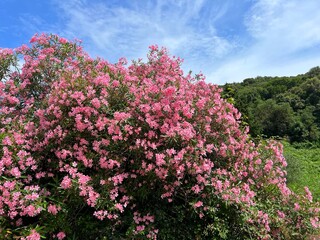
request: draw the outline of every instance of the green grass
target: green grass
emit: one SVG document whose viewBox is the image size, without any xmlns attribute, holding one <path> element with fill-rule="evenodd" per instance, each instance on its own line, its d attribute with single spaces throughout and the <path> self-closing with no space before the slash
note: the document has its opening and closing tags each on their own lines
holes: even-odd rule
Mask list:
<svg viewBox="0 0 320 240">
<path fill-rule="evenodd" d="M 298 193 L 304 193 L 304 187 L 308 186 L 312 193 L 313 193 L 314 199 L 320 200 L 320 148 L 312 148 L 302 147 L 296 148 L 291 145 L 287 142 L 282 142 L 284 146 L 284 155 L 288 163 L 287 171 L 288 173 L 288 184 L 289 188 Z"/>
</svg>

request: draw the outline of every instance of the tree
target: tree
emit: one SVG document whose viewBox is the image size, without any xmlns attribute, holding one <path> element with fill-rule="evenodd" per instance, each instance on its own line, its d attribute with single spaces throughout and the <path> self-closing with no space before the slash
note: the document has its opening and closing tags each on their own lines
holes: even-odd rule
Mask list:
<svg viewBox="0 0 320 240">
<path fill-rule="evenodd" d="M 256 121 L 254 124 L 258 125 L 260 129 L 261 133 L 267 136 L 278 136 L 283 137 L 290 134 L 291 126 L 294 120 L 294 114 L 292 109 L 288 103 L 278 104 L 272 99 L 268 99 L 268 100 L 264 102 L 260 102 L 255 109 L 251 109 L 251 113 L 250 116 L 255 116 Z"/>
</svg>

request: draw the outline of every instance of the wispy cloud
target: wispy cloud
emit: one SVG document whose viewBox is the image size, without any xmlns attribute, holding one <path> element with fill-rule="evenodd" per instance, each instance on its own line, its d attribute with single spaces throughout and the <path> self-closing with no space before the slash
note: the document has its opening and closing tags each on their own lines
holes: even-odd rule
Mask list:
<svg viewBox="0 0 320 240">
<path fill-rule="evenodd" d="M 100 56 L 112 62 L 116 62 L 121 57 L 126 57 L 130 60 L 145 57 L 148 51 L 148 46 L 155 44 L 167 47 L 171 54 L 185 59 L 183 66 L 184 71 L 203 72 L 207 77 L 207 81 L 221 84 L 228 82 L 240 81 L 246 78 L 258 76 L 293 75 L 306 72 L 310 68 L 320 64 L 320 15 L 318 11 L 320 7 L 320 1 L 316 0 L 303 1 L 299 0 L 203 0 L 153 0 L 149 1 L 131 0 L 118 1 L 114 0 L 70 0 L 66 1 L 52 0 L 45 3 L 50 13 L 49 15 L 39 11 L 26 13 L 17 17 L 21 24 L 21 29 L 31 35 L 37 32 L 50 32 L 57 33 L 71 39 L 76 38 L 81 39 L 86 50 L 93 56 Z M 0 25 L 0 32 L 5 27 Z"/>
<path fill-rule="evenodd" d="M 88 47 L 95 46 L 98 48 L 91 48 L 90 51 L 97 55 L 103 55 L 110 60 L 115 61 L 121 56 L 125 56 L 131 59 L 139 58 L 145 56 L 149 45 L 157 44 L 169 48 L 170 52 L 183 58 L 187 59 L 186 68 L 196 66 L 196 72 L 208 64 L 208 59 L 213 59 L 221 58 L 230 52 L 234 47 L 234 43 L 218 35 L 215 28 L 215 21 L 223 16 L 226 11 L 226 2 L 214 5 L 211 1 L 200 0 L 192 1 L 177 1 L 169 0 L 147 1 L 124 1 L 122 5 L 107 4 L 103 2 L 98 2 L 92 3 L 88 1 L 73 0 L 73 1 L 56 2 L 63 12 L 66 22 L 66 26 L 65 33 L 85 40 Z"/>
<path fill-rule="evenodd" d="M 41 30 L 42 30 L 40 26 L 45 27 L 43 26 L 45 22 L 41 17 L 29 14 L 24 14 L 20 16 L 19 15 L 19 20 L 21 24 L 22 22 L 23 29 L 20 30 L 30 33 L 34 33 L 41 32 Z"/>
<path fill-rule="evenodd" d="M 221 64 L 217 70 L 210 73 L 210 78 L 216 81 L 220 78 L 221 83 L 233 81 L 239 81 L 245 78 L 251 77 L 268 75 L 272 76 L 279 75 L 293 75 L 306 72 L 310 68 L 320 64 L 320 57 L 319 53 L 320 45 L 320 15 L 317 13 L 320 8 L 320 2 L 316 0 L 305 1 L 293 0 L 289 1 L 275 0 L 260 0 L 255 3 L 249 11 L 245 20 L 245 24 L 249 33 L 253 39 L 251 46 L 247 46 L 243 51 L 239 52 Z"/>
</svg>

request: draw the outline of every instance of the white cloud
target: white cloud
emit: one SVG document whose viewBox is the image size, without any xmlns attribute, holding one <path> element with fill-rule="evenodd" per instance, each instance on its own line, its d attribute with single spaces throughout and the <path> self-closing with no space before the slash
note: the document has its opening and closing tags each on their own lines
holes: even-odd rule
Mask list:
<svg viewBox="0 0 320 240">
<path fill-rule="evenodd" d="M 319 65 L 320 61 L 320 56 L 314 56 L 309 58 L 303 59 L 295 59 L 287 60 L 279 64 L 272 64 L 266 60 L 264 65 L 261 61 L 258 56 L 254 57 L 252 54 L 251 56 L 240 58 L 236 58 L 233 60 L 228 61 L 217 69 L 217 70 L 212 72 L 207 75 L 207 81 L 219 84 L 223 84 L 227 82 L 239 82 L 245 79 L 260 76 L 293 76 L 304 73 L 311 69 L 313 67 Z"/>
<path fill-rule="evenodd" d="M 183 67 L 186 71 L 192 70 L 196 72 L 202 71 L 207 77 L 207 81 L 221 84 L 227 82 L 241 81 L 245 78 L 258 76 L 293 75 L 306 72 L 311 68 L 319 64 L 320 56 L 316 53 L 320 48 L 320 17 L 318 10 L 320 6 L 320 1 L 316 0 L 303 1 L 299 0 L 247 0 L 243 1 L 233 0 L 167 0 L 137 1 L 127 0 L 120 1 L 112 0 L 70 0 L 66 1 L 52 0 L 58 8 L 60 18 L 54 25 L 47 24 L 45 19 L 29 16 L 23 19 L 24 27 L 33 32 L 54 32 L 69 38 L 77 38 L 82 40 L 86 50 L 93 56 L 100 56 L 112 62 L 116 62 L 121 57 L 126 57 L 130 60 L 145 57 L 148 51 L 148 46 L 155 44 L 167 47 L 171 54 L 185 59 Z M 229 20 L 235 16 L 233 22 Z"/>
<path fill-rule="evenodd" d="M 185 70 L 193 69 L 197 72 L 208 66 L 208 59 L 214 60 L 218 58 L 222 58 L 231 52 L 234 47 L 234 43 L 217 35 L 214 23 L 225 14 L 227 5 L 226 3 L 221 4 L 217 7 L 210 1 L 203 0 L 189 1 L 164 0 L 152 1 L 132 1 L 126 5 L 110 5 L 78 0 L 71 1 L 56 1 L 62 10 L 66 23 L 65 34 L 70 36 L 79 38 L 84 40 L 86 47 L 92 54 L 102 56 L 111 61 L 115 61 L 120 57 L 126 56 L 129 59 L 136 59 L 146 56 L 149 45 L 157 44 L 168 48 L 171 54 L 185 59 Z"/>
<path fill-rule="evenodd" d="M 248 27 L 252 34 L 264 42 L 273 42 L 282 49 L 283 46 L 287 46 L 284 50 L 291 52 L 304 48 L 310 47 L 315 44 L 319 44 L 320 38 L 320 16 L 318 12 L 320 6 L 320 2 L 316 0 L 302 1 L 297 0 L 295 1 L 282 1 L 278 0 L 268 1 L 264 0 L 259 2 L 252 8 L 252 14 L 249 18 Z"/>
<path fill-rule="evenodd" d="M 248 31 L 251 35 L 253 39 L 252 44 L 246 47 L 243 51 L 236 54 L 231 58 L 225 60 L 216 70 L 209 73 L 209 79 L 215 82 L 220 83 L 240 81 L 245 78 L 259 76 L 294 75 L 308 71 L 311 68 L 320 64 L 320 57 L 316 48 L 320 46 L 320 15 L 317 13 L 320 8 L 320 2 L 316 0 L 303 1 L 295 0 L 286 1 L 278 0 L 261 0 L 256 2 L 249 12 L 245 22 Z"/>
</svg>

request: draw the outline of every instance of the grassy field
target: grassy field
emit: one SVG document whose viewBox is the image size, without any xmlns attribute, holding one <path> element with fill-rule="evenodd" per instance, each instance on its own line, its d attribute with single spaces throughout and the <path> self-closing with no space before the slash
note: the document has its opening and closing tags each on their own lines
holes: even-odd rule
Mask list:
<svg viewBox="0 0 320 240">
<path fill-rule="evenodd" d="M 286 142 L 283 142 L 284 148 L 284 155 L 287 160 L 288 164 L 287 173 L 288 171 L 288 184 L 290 188 L 296 192 L 304 193 L 303 187 L 307 185 L 313 194 L 314 199 L 320 200 L 320 148 L 310 148 L 302 147 L 296 148 Z"/>
</svg>

